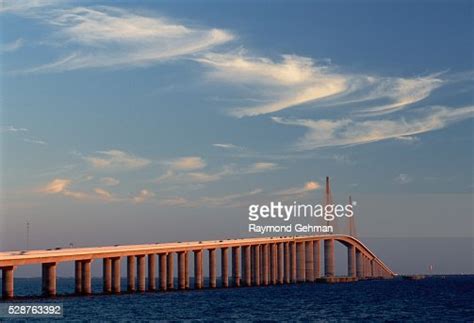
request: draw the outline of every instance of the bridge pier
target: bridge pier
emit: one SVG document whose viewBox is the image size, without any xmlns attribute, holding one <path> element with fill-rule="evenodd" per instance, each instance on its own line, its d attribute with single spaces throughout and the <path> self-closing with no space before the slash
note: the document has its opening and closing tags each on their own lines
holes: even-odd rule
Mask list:
<svg viewBox="0 0 474 323">
<path fill-rule="evenodd" d="M 284 270 L 283 266 L 284 252 L 284 243 L 278 243 L 278 253 L 277 257 L 278 277 L 278 282 L 279 284 L 283 284 L 284 282 Z"/>
<path fill-rule="evenodd" d="M 291 280 L 290 278 L 291 283 L 296 283 L 297 281 L 297 261 L 296 248 L 296 242 L 290 242 L 290 274 Z"/>
<path fill-rule="evenodd" d="M 253 245 L 252 248 L 253 261 L 252 262 L 252 269 L 253 279 L 252 284 L 256 286 L 260 286 L 260 246 L 258 245 Z"/>
<path fill-rule="evenodd" d="M 242 250 L 243 268 L 244 280 L 245 286 L 250 286 L 252 285 L 251 274 L 251 246 L 242 246 Z"/>
<path fill-rule="evenodd" d="M 327 277 L 334 277 L 335 275 L 334 248 L 334 239 L 327 239 L 325 240 L 324 241 L 324 255 L 325 275 Z"/>
<path fill-rule="evenodd" d="M 221 281 L 222 287 L 227 288 L 229 285 L 229 281 L 228 276 L 229 278 L 228 267 L 228 248 L 221 248 Z"/>
<path fill-rule="evenodd" d="M 82 263 L 82 294 L 88 295 L 92 293 L 91 274 L 91 260 L 84 260 Z"/>
<path fill-rule="evenodd" d="M 297 281 L 298 283 L 303 282 L 305 282 L 305 242 L 300 242 L 296 243 L 297 255 L 296 253 L 297 262 L 296 260 L 297 266 Z"/>
<path fill-rule="evenodd" d="M 102 259 L 103 265 L 103 292 L 106 293 L 111 293 L 112 291 L 112 262 L 110 258 L 104 258 Z"/>
<path fill-rule="evenodd" d="M 185 257 L 186 255 L 184 251 L 182 252 L 178 252 L 178 289 L 182 290 L 187 288 L 186 287 L 186 262 Z"/>
<path fill-rule="evenodd" d="M 305 277 L 307 282 L 314 282 L 314 246 L 313 241 L 308 241 L 306 242 L 305 243 L 305 253 L 306 251 L 305 258 L 305 268 L 306 272 L 305 273 Z"/>
<path fill-rule="evenodd" d="M 45 296 L 56 296 L 56 269 L 57 265 L 53 262 L 54 263 L 43 263 L 42 266 L 42 294 Z"/>
<path fill-rule="evenodd" d="M 321 274 L 321 260 L 320 251 L 321 249 L 319 240 L 314 240 L 313 243 L 313 249 L 314 255 L 313 253 L 314 272 L 314 277 L 315 279 L 320 278 Z"/>
<path fill-rule="evenodd" d="M 209 287 L 212 288 L 216 288 L 217 283 L 216 282 L 216 249 L 208 249 L 209 255 Z"/>
<path fill-rule="evenodd" d="M 363 263 L 362 254 L 360 250 L 356 249 L 356 275 L 358 279 L 363 278 Z"/>
<path fill-rule="evenodd" d="M 169 252 L 167 255 L 167 289 L 169 290 L 173 290 L 174 288 L 174 254 L 173 252 Z"/>
<path fill-rule="evenodd" d="M 356 263 L 355 248 L 353 245 L 349 245 L 347 248 L 348 253 L 347 257 L 348 261 L 348 277 L 355 277 L 356 275 L 356 269 L 355 271 Z"/>
<path fill-rule="evenodd" d="M 135 287 L 136 276 L 135 273 L 135 265 L 136 267 L 135 260 L 135 256 L 127 256 L 127 291 L 130 292 L 134 292 L 136 288 Z"/>
<path fill-rule="evenodd" d="M 284 265 L 283 263 L 284 269 L 284 282 L 288 284 L 291 283 L 290 266 L 290 244 L 287 242 L 285 242 L 284 245 L 284 260 L 283 258 Z"/>
<path fill-rule="evenodd" d="M 167 254 L 165 253 L 161 253 L 163 254 L 159 254 L 159 270 L 160 290 L 162 291 L 166 291 L 167 289 Z"/>
<path fill-rule="evenodd" d="M 189 278 L 189 255 L 188 251 L 185 251 L 184 254 L 185 272 L 184 271 L 185 279 L 185 288 L 188 289 L 189 289 L 190 285 Z"/>
<path fill-rule="evenodd" d="M 238 247 L 232 247 L 232 278 L 233 286 L 236 287 L 240 287 L 241 283 L 241 274 L 240 253 L 240 248 Z"/>
<path fill-rule="evenodd" d="M 81 294 L 82 292 L 82 261 L 76 260 L 75 263 L 75 293 L 77 294 Z"/>
<path fill-rule="evenodd" d="M 140 292 L 145 292 L 146 288 L 146 260 L 145 255 L 139 255 L 135 258 L 137 258 L 137 268 L 138 280 L 137 285 L 139 293 Z"/>
<path fill-rule="evenodd" d="M 120 257 L 114 257 L 116 258 L 112 258 L 112 292 L 117 294 L 121 292 L 121 276 L 120 271 L 121 273 L 120 262 Z"/>
<path fill-rule="evenodd" d="M 194 273 L 195 285 L 195 289 L 201 289 L 203 286 L 203 280 L 202 261 L 203 261 L 202 256 L 202 250 L 200 249 L 194 251 Z"/>
<path fill-rule="evenodd" d="M 266 244 L 262 245 L 262 284 L 267 286 L 269 282 L 270 270 L 269 265 L 270 267 L 270 255 L 269 253 L 271 252 L 269 244 Z"/>
<path fill-rule="evenodd" d="M 150 254 L 147 256 L 148 260 L 148 290 L 151 291 L 155 291 L 156 289 L 156 254 Z"/>
<path fill-rule="evenodd" d="M 10 266 L 6 267 L 2 267 L 2 298 L 7 299 L 9 299 L 14 297 L 14 266 Z"/>
<path fill-rule="evenodd" d="M 275 285 L 277 283 L 278 275 L 278 265 L 277 261 L 278 257 L 278 248 L 277 244 L 273 243 L 274 244 L 270 244 L 270 261 L 269 265 L 270 269 L 270 275 L 269 279 L 271 283 L 271 284 Z"/>
</svg>

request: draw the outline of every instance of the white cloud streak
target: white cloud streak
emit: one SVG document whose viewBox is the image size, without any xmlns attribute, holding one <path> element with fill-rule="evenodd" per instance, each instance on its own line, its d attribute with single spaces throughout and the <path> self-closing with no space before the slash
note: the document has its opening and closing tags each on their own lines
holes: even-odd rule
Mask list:
<svg viewBox="0 0 474 323">
<path fill-rule="evenodd" d="M 162 17 L 147 16 L 112 7 L 101 6 L 88 8 L 84 7 L 77 7 L 68 9 L 46 10 L 37 15 L 42 21 L 51 25 L 56 31 L 50 42 L 58 42 L 70 50 L 63 57 L 53 62 L 25 70 L 24 72 L 54 72 L 67 71 L 88 68 L 102 68 L 136 66 L 144 66 L 154 63 L 195 54 L 227 42 L 233 39 L 233 35 L 226 31 L 218 29 L 191 28 Z"/>
<path fill-rule="evenodd" d="M 322 147 L 355 145 L 379 141 L 389 139 L 411 136 L 443 128 L 451 124 L 474 116 L 474 105 L 460 108 L 434 107 L 413 112 L 410 119 L 403 118 L 395 119 L 383 119 L 353 120 L 348 118 L 335 120 L 288 119 L 277 117 L 272 118 L 275 122 L 286 125 L 290 125 L 304 127 L 308 130 L 304 137 L 300 138 L 295 147 L 300 150 L 309 150 Z"/>
<path fill-rule="evenodd" d="M 0 46 L 0 53 L 6 53 L 13 52 L 19 49 L 24 45 L 24 40 L 21 38 L 19 38 L 14 41 L 9 43 L 4 44 Z"/>
<path fill-rule="evenodd" d="M 98 151 L 95 156 L 86 156 L 82 157 L 85 161 L 89 163 L 92 167 L 99 170 L 116 171 L 121 171 L 132 170 L 142 168 L 150 164 L 151 160 L 140 157 L 135 156 L 126 152 L 118 150 L 109 150 L 107 151 Z"/>
</svg>

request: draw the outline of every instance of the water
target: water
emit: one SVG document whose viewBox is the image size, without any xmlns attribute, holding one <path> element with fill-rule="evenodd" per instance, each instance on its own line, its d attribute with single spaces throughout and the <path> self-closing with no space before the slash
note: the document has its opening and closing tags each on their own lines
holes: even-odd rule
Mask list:
<svg viewBox="0 0 474 323">
<path fill-rule="evenodd" d="M 305 284 L 264 287 L 195 290 L 179 292 L 108 295 L 97 295 L 85 297 L 67 296 L 59 296 L 54 299 L 31 298 L 14 300 L 16 302 L 59 302 L 64 304 L 65 319 L 72 320 L 182 320 L 199 319 L 212 321 L 219 320 L 262 320 L 279 321 L 283 320 L 326 321 L 354 320 L 375 321 L 455 321 L 474 322 L 474 276 L 446 276 L 446 278 L 438 277 L 431 277 L 418 281 L 409 281 L 400 279 L 339 284 Z M 40 279 L 20 279 L 15 279 L 15 288 L 17 295 L 27 295 L 38 294 L 41 283 Z M 73 290 L 75 281 L 71 278 L 58 278 L 58 292 L 65 293 Z M 101 279 L 93 279 L 93 290 L 101 291 Z M 121 286 L 126 286 L 124 280 Z"/>
</svg>

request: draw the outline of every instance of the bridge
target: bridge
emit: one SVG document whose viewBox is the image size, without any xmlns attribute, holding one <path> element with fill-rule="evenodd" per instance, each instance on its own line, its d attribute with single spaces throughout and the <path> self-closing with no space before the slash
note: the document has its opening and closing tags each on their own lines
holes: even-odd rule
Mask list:
<svg viewBox="0 0 474 323">
<path fill-rule="evenodd" d="M 42 264 L 42 295 L 51 297 L 57 294 L 56 270 L 59 263 L 75 262 L 75 293 L 79 295 L 88 295 L 93 293 L 91 281 L 91 262 L 102 260 L 103 273 L 102 278 L 103 282 L 102 293 L 111 294 L 121 293 L 121 261 L 126 258 L 127 266 L 127 292 L 164 291 L 176 289 L 181 290 L 190 289 L 190 254 L 194 255 L 193 264 L 194 289 L 224 287 L 262 286 L 279 284 L 354 281 L 366 279 L 381 279 L 392 278 L 395 274 L 366 246 L 353 236 L 338 234 L 330 235 L 269 237 L 187 242 L 180 242 L 82 248 L 75 248 L 4 252 L 0 252 L 0 266 L 2 273 L 2 298 L 7 299 L 14 297 L 14 272 L 16 267 L 34 264 Z M 347 247 L 347 276 L 335 277 L 335 241 Z M 209 278 L 205 287 L 203 276 L 203 253 L 208 253 L 208 266 Z M 220 250 L 220 285 L 217 284 L 217 254 Z M 174 276 L 174 261 L 177 260 L 177 282 Z M 229 260 L 229 250 L 232 256 Z M 229 264 L 232 270 L 229 274 Z"/>
</svg>

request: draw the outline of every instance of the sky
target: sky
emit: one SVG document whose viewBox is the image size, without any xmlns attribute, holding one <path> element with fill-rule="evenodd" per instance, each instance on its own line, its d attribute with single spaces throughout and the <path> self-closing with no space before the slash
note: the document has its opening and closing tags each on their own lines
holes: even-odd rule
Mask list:
<svg viewBox="0 0 474 323">
<path fill-rule="evenodd" d="M 0 250 L 26 249 L 26 222 L 30 224 L 29 247 L 82 246 L 238 237 L 248 235 L 248 205 L 271 201 L 321 203 L 325 176 L 330 176 L 335 202 L 346 203 L 350 194 L 358 203 L 356 218 L 358 236 L 373 242 L 373 249 L 398 271 L 420 271 L 431 262 L 439 261 L 443 272 L 473 272 L 472 243 L 473 225 L 473 5 L 471 1 L 372 2 L 368 1 L 126 1 L 1 1 L 0 80 L 1 191 Z M 465 245 L 463 260 L 448 257 L 443 261 L 434 250 L 426 250 L 427 240 L 453 248 Z M 401 242 L 413 241 L 413 252 L 404 261 L 396 247 Z"/>
</svg>

